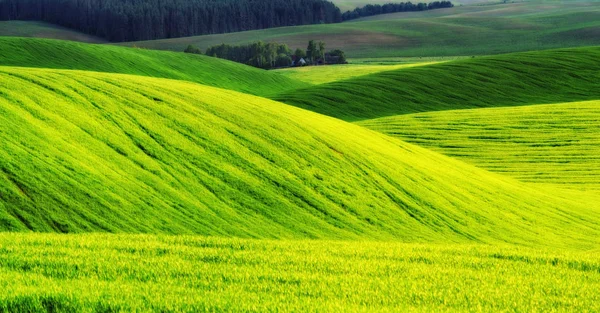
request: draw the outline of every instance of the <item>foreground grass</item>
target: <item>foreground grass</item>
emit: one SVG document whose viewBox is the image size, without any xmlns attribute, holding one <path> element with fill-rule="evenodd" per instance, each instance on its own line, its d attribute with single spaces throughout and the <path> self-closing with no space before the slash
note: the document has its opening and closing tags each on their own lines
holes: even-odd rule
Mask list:
<svg viewBox="0 0 600 313">
<path fill-rule="evenodd" d="M 318 66 L 312 66 L 289 68 L 277 70 L 278 73 L 296 80 L 315 85 L 333 82 L 380 72 L 430 65 L 441 62 L 421 62 L 419 63 L 384 65 L 376 65 L 354 64 L 340 65 Z"/>
<path fill-rule="evenodd" d="M 389 71 L 358 77 L 342 81 L 285 92 L 274 97 L 276 100 L 320 113 L 349 121 L 356 121 L 400 114 L 457 109 L 489 107 L 515 106 L 600 99 L 600 65 L 597 61 L 600 57 L 600 48 L 595 47 L 582 48 L 541 51 L 468 59 L 421 67 Z"/>
<path fill-rule="evenodd" d="M 597 312 L 600 308 L 600 255 L 598 251 L 585 252 L 476 245 L 432 245 L 379 242 L 289 241 L 267 241 L 194 237 L 171 237 L 128 235 L 91 235 L 1 234 L 0 239 L 0 312 L 116 312 L 125 311 L 208 312 L 221 311 L 254 312 L 278 311 L 283 312 L 353 312 L 357 311 L 412 312 Z"/>
<path fill-rule="evenodd" d="M 186 82 L 134 76 L 73 71 L 14 68 L 0 68 L 0 229 L 17 231 L 30 230 L 50 232 L 108 232 L 194 234 L 270 238 L 341 238 L 400 239 L 413 242 L 506 242 L 534 245 L 592 247 L 600 242 L 600 202 L 592 195 L 573 196 L 543 189 L 500 176 L 361 127 L 262 98 Z"/>
<path fill-rule="evenodd" d="M 308 40 L 321 40 L 327 43 L 329 48 L 338 48 L 344 50 L 349 58 L 461 56 L 483 55 L 582 46 L 600 45 L 600 1 L 587 1 L 534 0 L 525 2 L 501 4 L 499 0 L 495 5 L 473 6 L 458 6 L 448 9 L 380 15 L 360 20 L 337 24 L 299 26 L 223 34 L 138 42 L 122 44 L 129 46 L 133 45 L 154 49 L 181 51 L 190 44 L 203 48 L 224 43 L 236 45 L 261 40 L 285 43 L 294 49 L 299 48 L 305 49 Z"/>
<path fill-rule="evenodd" d="M 555 184 L 571 188 L 586 189 L 600 189 L 600 109 L 600 101 L 531 106 L 512 108 L 496 108 L 449 111 L 404 115 L 364 121 L 359 124 L 367 127 L 466 161 L 486 169 L 514 177 L 522 181 Z"/>
<path fill-rule="evenodd" d="M 256 95 L 267 95 L 308 85 L 275 73 L 228 61 L 210 57 L 178 53 L 127 48 L 103 45 L 84 44 L 68 41 L 10 37 L 0 37 L 0 65 L 11 66 L 62 69 L 71 69 L 128 74 L 184 80 Z"/>
</svg>

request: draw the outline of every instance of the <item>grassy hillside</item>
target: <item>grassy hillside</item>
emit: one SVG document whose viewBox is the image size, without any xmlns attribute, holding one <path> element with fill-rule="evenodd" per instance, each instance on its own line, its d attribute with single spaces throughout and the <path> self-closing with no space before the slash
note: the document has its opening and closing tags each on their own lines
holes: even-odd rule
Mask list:
<svg viewBox="0 0 600 313">
<path fill-rule="evenodd" d="M 600 310 L 600 296 L 598 292 L 600 277 L 600 251 L 585 252 L 476 245 L 424 245 L 383 242 L 280 241 L 125 235 L 43 235 L 1 234 L 0 239 L 1 252 L 0 257 L 0 311 L 17 312 L 121 312 L 265 312 L 269 311 L 288 312 L 490 312 L 494 311 L 525 312 L 596 312 Z"/>
<path fill-rule="evenodd" d="M 103 43 L 107 41 L 104 39 L 75 31 L 70 29 L 47 23 L 34 21 L 0 21 L 0 36 L 32 37 L 39 38 L 55 39 L 76 41 L 90 43 Z"/>
<path fill-rule="evenodd" d="M 483 107 L 496 107 L 592 100 L 600 99 L 600 47 L 591 47 L 511 54 L 505 55 L 461 60 L 430 66 L 384 72 L 328 84 L 293 91 L 276 96 L 275 99 L 286 103 L 349 121 L 355 121 L 394 115 L 420 112 Z"/>
<path fill-rule="evenodd" d="M 514 177 L 522 181 L 555 184 L 582 189 L 600 189 L 600 110 L 600 101 L 558 104 L 509 108 L 498 108 L 450 111 L 404 115 L 365 121 L 359 124 L 410 142 L 415 143 L 463 160 L 489 170 Z"/>
<path fill-rule="evenodd" d="M 376 65 L 354 64 L 327 66 L 312 66 L 288 68 L 277 70 L 279 74 L 286 76 L 290 78 L 314 85 L 328 83 L 332 82 L 386 71 L 423 66 L 439 63 L 440 62 L 421 62 L 419 63 L 400 64 L 388 65 Z"/>
<path fill-rule="evenodd" d="M 597 246 L 600 236 L 598 199 L 593 195 L 563 195 L 522 184 L 354 125 L 260 98 L 185 82 L 123 75 L 52 70 L 2 68 L 0 92 L 0 225 L 3 230 L 26 230 L 66 232 L 99 231 L 214 235 L 281 238 L 383 238 L 425 242 L 501 242 L 578 247 Z"/>
<path fill-rule="evenodd" d="M 259 95 L 267 95 L 303 86 L 305 84 L 274 73 L 227 61 L 209 57 L 179 53 L 155 51 L 100 45 L 85 44 L 65 41 L 26 38 L 0 37 L 0 65 L 9 66 L 63 69 L 72 69 L 140 75 L 190 81 L 212 86 Z"/>
<path fill-rule="evenodd" d="M 233 44 L 241 44 L 259 40 L 284 42 L 294 48 L 306 48 L 307 41 L 312 39 L 325 41 L 329 48 L 339 48 L 345 51 L 349 58 L 452 56 L 461 56 L 484 55 L 580 46 L 600 45 L 600 2 L 596 1 L 534 1 L 478 6 L 469 5 L 446 9 L 381 15 L 341 24 L 300 26 L 225 34 L 130 43 L 123 44 L 128 46 L 135 45 L 154 49 L 183 51 L 189 43 L 204 48 L 222 43 Z"/>
</svg>

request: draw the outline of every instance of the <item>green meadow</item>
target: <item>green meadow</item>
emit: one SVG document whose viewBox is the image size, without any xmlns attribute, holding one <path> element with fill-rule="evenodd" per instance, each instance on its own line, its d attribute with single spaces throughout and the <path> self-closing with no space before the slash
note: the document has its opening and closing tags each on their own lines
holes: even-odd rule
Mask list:
<svg viewBox="0 0 600 313">
<path fill-rule="evenodd" d="M 280 311 L 325 312 L 484 312 L 497 311 L 520 312 L 595 312 L 600 310 L 600 264 L 598 251 L 568 251 L 507 246 L 461 245 L 433 245 L 395 242 L 277 241 L 136 235 L 40 235 L 2 234 L 0 238 L 0 287 L 0 312 L 126 312 L 133 311 L 176 312 L 214 312 L 227 311 L 250 312 Z"/>
<path fill-rule="evenodd" d="M 600 52 L 598 36 L 600 1 L 517 1 L 505 4 L 465 0 L 453 9 L 383 15 L 335 25 L 316 25 L 125 44 L 131 47 L 23 37 L 47 37 L 86 41 L 75 32 L 38 22 L 0 21 L 0 155 L 0 312 L 600 312 Z M 309 39 L 325 40 L 330 48 L 343 48 L 353 64 L 296 68 L 266 71 L 219 59 L 179 52 L 191 43 L 203 47 L 214 44 L 247 42 L 260 39 L 281 41 L 295 48 Z M 336 0 L 342 7 L 366 3 L 355 0 Z"/>
</svg>

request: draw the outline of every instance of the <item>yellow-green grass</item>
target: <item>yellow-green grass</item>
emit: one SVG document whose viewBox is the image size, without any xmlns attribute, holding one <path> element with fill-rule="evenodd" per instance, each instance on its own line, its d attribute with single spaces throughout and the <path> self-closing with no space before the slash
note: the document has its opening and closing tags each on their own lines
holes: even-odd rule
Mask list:
<svg viewBox="0 0 600 313">
<path fill-rule="evenodd" d="M 547 245 L 585 248 L 596 247 L 600 241 L 600 212 L 598 196 L 583 194 L 562 194 L 506 178 L 364 128 L 262 98 L 186 82 L 134 76 L 76 71 L 14 68 L 1 68 L 0 77 L 0 225 L 3 230 L 58 232 L 108 232 L 194 234 L 268 238 L 397 239 L 414 242 L 508 242 L 526 245 Z"/>
<path fill-rule="evenodd" d="M 29 38 L 7 37 L 0 37 L 0 65 L 9 66 L 83 70 L 140 75 L 190 81 L 212 86 L 259 95 L 267 95 L 308 85 L 275 73 L 228 61 L 210 57 L 180 53 L 128 48 L 104 45 L 86 44 L 67 41 Z"/>
<path fill-rule="evenodd" d="M 431 149 L 468 162 L 489 170 L 514 177 L 522 181 L 553 184 L 580 189 L 600 189 L 600 107 L 600 101 L 531 106 L 512 108 L 496 108 L 437 112 L 406 115 L 363 121 L 361 125 L 381 132 Z"/>
<path fill-rule="evenodd" d="M 223 34 L 128 43 L 122 43 L 128 46 L 136 45 L 153 49 L 183 51 L 190 43 L 203 49 L 223 43 L 232 44 L 242 44 L 260 40 L 284 43 L 295 49 L 300 48 L 305 49 L 308 40 L 321 40 L 326 42 L 329 48 L 338 48 L 344 50 L 348 58 L 460 56 L 485 55 L 580 46 L 600 45 L 600 1 L 531 1 L 515 3 L 478 6 L 466 5 L 448 9 L 380 15 L 368 18 L 337 24 L 299 26 Z"/>
<path fill-rule="evenodd" d="M 327 83 L 380 72 L 401 69 L 423 66 L 439 63 L 440 62 L 422 62 L 418 63 L 403 64 L 387 65 L 371 65 L 355 64 L 339 65 L 317 66 L 296 67 L 277 70 L 278 73 L 293 79 L 315 85 Z"/>
<path fill-rule="evenodd" d="M 99 37 L 89 35 L 56 25 L 42 22 L 32 21 L 0 21 L 0 36 L 32 37 L 39 38 L 55 39 L 76 41 L 90 43 L 105 43 L 107 41 Z"/>
<path fill-rule="evenodd" d="M 277 241 L 134 235 L 71 235 L 1 234 L 0 242 L 0 311 L 5 312 L 331 312 L 596 312 L 600 310 L 600 252 L 520 248 L 508 246 L 411 244 L 392 242 Z"/>
<path fill-rule="evenodd" d="M 579 101 L 600 99 L 600 47 L 595 47 L 576 48 L 530 52 L 466 59 L 422 67 L 388 71 L 321 85 L 285 92 L 272 98 L 282 102 L 349 121 L 356 121 L 394 115 L 457 109 L 529 105 Z"/>
</svg>

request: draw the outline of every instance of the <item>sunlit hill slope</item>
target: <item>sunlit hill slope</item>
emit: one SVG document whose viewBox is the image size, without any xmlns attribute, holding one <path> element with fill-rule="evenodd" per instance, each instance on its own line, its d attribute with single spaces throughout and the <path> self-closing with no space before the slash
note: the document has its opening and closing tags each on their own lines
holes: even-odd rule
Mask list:
<svg viewBox="0 0 600 313">
<path fill-rule="evenodd" d="M 282 238 L 387 238 L 429 242 L 466 241 L 587 246 L 598 242 L 600 213 L 593 198 L 564 196 L 531 187 L 354 125 L 260 98 L 186 82 L 122 75 L 53 70 L 2 68 L 0 91 L 0 210 L 1 229 L 70 232 L 94 231 L 221 235 L 228 236 Z"/>
</svg>

